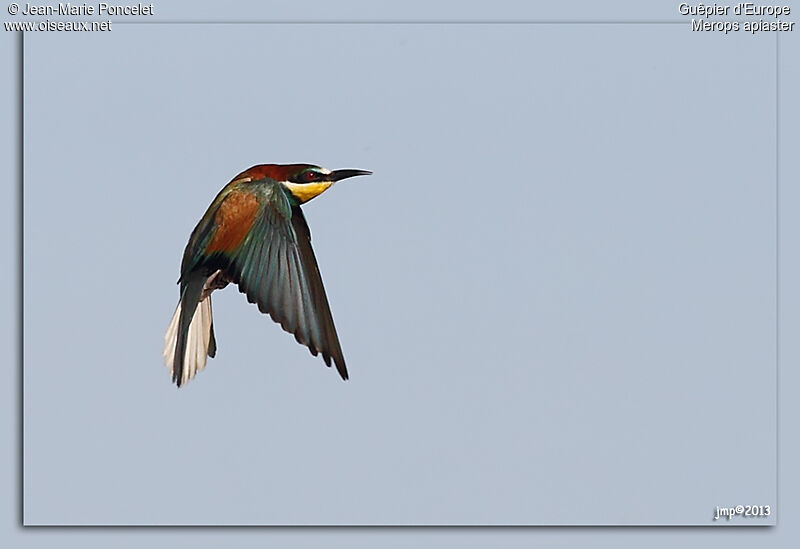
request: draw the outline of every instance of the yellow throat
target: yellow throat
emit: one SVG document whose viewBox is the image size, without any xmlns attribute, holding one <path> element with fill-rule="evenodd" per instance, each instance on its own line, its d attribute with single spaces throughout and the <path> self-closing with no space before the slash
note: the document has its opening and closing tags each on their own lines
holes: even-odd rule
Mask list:
<svg viewBox="0 0 800 549">
<path fill-rule="evenodd" d="M 289 182 L 283 182 L 283 184 L 301 204 L 306 202 L 319 195 L 330 187 L 334 183 L 330 181 L 324 181 L 326 182 L 300 184 Z"/>
</svg>

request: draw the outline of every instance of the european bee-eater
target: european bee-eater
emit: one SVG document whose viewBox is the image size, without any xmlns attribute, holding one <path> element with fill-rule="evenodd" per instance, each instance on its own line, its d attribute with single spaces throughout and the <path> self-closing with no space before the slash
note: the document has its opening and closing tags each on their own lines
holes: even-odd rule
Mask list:
<svg viewBox="0 0 800 549">
<path fill-rule="evenodd" d="M 332 171 L 315 165 L 301 164 L 282 165 L 267 164 L 254 166 L 239 174 L 219 192 L 193 231 L 183 254 L 180 278 L 180 300 L 165 335 L 164 357 L 174 382 L 180 387 L 206 365 L 206 357 L 215 357 L 216 343 L 213 328 L 211 297 L 213 291 L 234 283 L 261 312 L 269 315 L 315 356 L 321 354 L 328 367 L 333 360 L 341 377 L 346 380 L 348 374 L 318 266 L 311 244 L 310 231 L 300 206 L 325 191 L 337 181 L 355 176 L 370 175 L 369 171 L 348 169 Z"/>
</svg>

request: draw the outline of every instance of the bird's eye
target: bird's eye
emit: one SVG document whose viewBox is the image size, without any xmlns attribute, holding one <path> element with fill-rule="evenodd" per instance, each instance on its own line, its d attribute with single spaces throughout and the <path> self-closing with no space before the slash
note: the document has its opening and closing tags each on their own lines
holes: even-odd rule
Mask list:
<svg viewBox="0 0 800 549">
<path fill-rule="evenodd" d="M 310 171 L 305 173 L 305 175 L 304 179 L 308 182 L 314 181 L 317 177 L 317 176 L 316 172 Z"/>
</svg>

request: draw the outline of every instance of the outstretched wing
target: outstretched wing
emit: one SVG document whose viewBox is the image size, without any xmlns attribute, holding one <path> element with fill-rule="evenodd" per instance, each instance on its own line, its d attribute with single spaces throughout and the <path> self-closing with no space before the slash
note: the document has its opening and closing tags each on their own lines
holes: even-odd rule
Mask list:
<svg viewBox="0 0 800 549">
<path fill-rule="evenodd" d="M 300 207 L 292 205 L 277 182 L 257 182 L 259 188 L 259 210 L 240 245 L 226 250 L 228 265 L 226 269 L 228 276 L 261 312 L 268 314 L 300 343 L 308 347 L 314 356 L 321 354 L 328 367 L 333 360 L 342 379 L 348 378 L 344 359 L 319 270 L 311 245 L 310 231 Z"/>
</svg>

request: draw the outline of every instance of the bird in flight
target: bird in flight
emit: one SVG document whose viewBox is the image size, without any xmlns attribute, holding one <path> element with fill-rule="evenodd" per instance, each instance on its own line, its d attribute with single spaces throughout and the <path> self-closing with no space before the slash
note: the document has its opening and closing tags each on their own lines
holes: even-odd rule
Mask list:
<svg viewBox="0 0 800 549">
<path fill-rule="evenodd" d="M 315 356 L 320 354 L 328 367 L 333 362 L 342 379 L 349 378 L 318 266 L 311 244 L 310 231 L 300 206 L 325 191 L 337 181 L 356 176 L 369 175 L 371 171 L 348 169 L 332 171 L 318 166 L 306 164 L 275 165 L 264 164 L 254 166 L 239 174 L 219 192 L 191 234 L 183 255 L 180 278 L 180 299 L 165 335 L 164 358 L 173 380 L 179 387 L 194 377 L 206 364 L 206 356 L 214 358 L 216 351 L 210 294 L 233 283 L 254 303 Z"/>
</svg>

